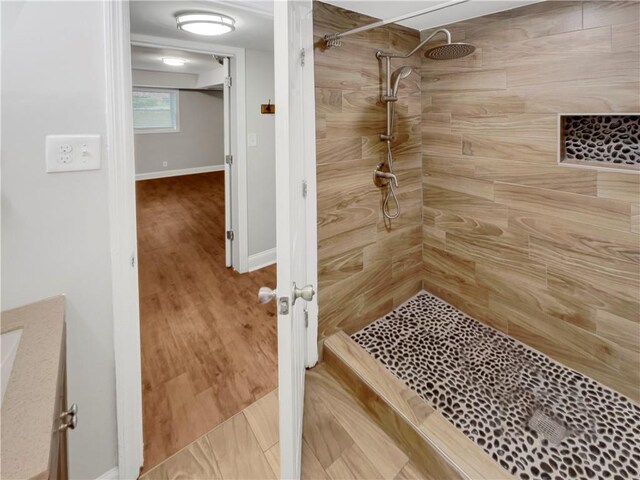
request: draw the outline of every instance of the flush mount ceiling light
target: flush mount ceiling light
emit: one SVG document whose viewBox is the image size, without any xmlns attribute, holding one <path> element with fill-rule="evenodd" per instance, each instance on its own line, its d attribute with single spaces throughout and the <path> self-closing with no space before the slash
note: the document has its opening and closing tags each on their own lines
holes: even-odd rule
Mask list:
<svg viewBox="0 0 640 480">
<path fill-rule="evenodd" d="M 171 57 L 162 57 L 161 59 L 164 64 L 171 66 L 183 66 L 186 62 L 187 64 L 187 60 L 183 58 Z"/>
<path fill-rule="evenodd" d="M 176 15 L 177 29 L 200 35 L 211 36 L 221 35 L 233 31 L 235 22 L 233 18 L 218 13 L 202 12 L 183 12 Z"/>
</svg>

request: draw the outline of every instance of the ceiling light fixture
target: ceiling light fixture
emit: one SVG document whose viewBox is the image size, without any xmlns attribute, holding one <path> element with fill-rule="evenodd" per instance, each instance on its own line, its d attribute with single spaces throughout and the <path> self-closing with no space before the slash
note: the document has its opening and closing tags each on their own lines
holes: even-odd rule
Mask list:
<svg viewBox="0 0 640 480">
<path fill-rule="evenodd" d="M 204 12 L 184 12 L 176 14 L 177 29 L 200 35 L 211 36 L 221 35 L 235 30 L 235 20 L 228 16 L 216 13 Z"/>
<path fill-rule="evenodd" d="M 169 57 L 162 57 L 161 59 L 164 64 L 171 66 L 183 66 L 186 62 L 187 64 L 187 60 L 183 58 Z"/>
</svg>

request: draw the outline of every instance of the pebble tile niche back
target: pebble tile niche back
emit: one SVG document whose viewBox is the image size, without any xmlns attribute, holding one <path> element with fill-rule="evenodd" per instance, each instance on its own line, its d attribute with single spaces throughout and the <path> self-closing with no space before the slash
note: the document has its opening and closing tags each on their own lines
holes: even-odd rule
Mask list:
<svg viewBox="0 0 640 480">
<path fill-rule="evenodd" d="M 566 114 L 559 117 L 560 137 L 559 163 L 572 165 L 640 172 L 640 114 Z"/>
</svg>

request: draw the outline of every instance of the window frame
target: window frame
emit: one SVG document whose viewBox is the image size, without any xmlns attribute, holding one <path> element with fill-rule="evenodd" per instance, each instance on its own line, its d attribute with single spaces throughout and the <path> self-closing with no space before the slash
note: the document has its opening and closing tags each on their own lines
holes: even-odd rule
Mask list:
<svg viewBox="0 0 640 480">
<path fill-rule="evenodd" d="M 161 88 L 139 87 L 133 86 L 133 92 L 142 92 L 165 93 L 171 93 L 175 94 L 175 128 L 165 127 L 158 127 L 144 128 L 136 127 L 134 122 L 134 134 L 147 134 L 170 133 L 180 133 L 180 103 L 179 105 L 180 89 L 171 88 L 173 89 Z M 133 102 L 132 103 L 132 116 L 134 111 Z"/>
</svg>

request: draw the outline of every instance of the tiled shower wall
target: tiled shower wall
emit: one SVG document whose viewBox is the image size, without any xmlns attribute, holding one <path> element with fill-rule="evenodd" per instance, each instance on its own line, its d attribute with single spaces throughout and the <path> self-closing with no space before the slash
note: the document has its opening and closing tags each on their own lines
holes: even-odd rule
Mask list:
<svg viewBox="0 0 640 480">
<path fill-rule="evenodd" d="M 386 313 L 421 289 L 422 222 L 421 145 L 420 119 L 421 111 L 420 76 L 420 60 L 417 56 L 403 63 L 413 66 L 414 72 L 401 83 L 396 119 L 395 168 L 401 187 L 397 190 L 403 213 L 399 219 L 385 222 L 381 214 L 382 190 L 373 185 L 373 170 L 384 159 L 385 145 L 378 139 L 386 124 L 385 106 L 379 101 L 383 76 L 375 54 L 377 50 L 408 51 L 419 42 L 418 31 L 395 26 L 381 28 L 345 38 L 341 48 L 325 49 L 322 38 L 325 34 L 348 29 L 376 21 L 371 18 L 316 1 L 314 10 L 317 151 L 319 307 L 319 333 L 321 339 L 339 330 L 352 333 Z"/>
<path fill-rule="evenodd" d="M 424 288 L 462 310 L 562 362 L 638 400 L 640 393 L 640 305 L 639 175 L 557 166 L 557 113 L 640 112 L 640 2 L 603 1 L 571 2 L 553 1 L 450 25 L 454 38 L 478 46 L 474 55 L 461 60 L 438 62 L 424 59 L 422 66 L 423 212 Z"/>
</svg>

